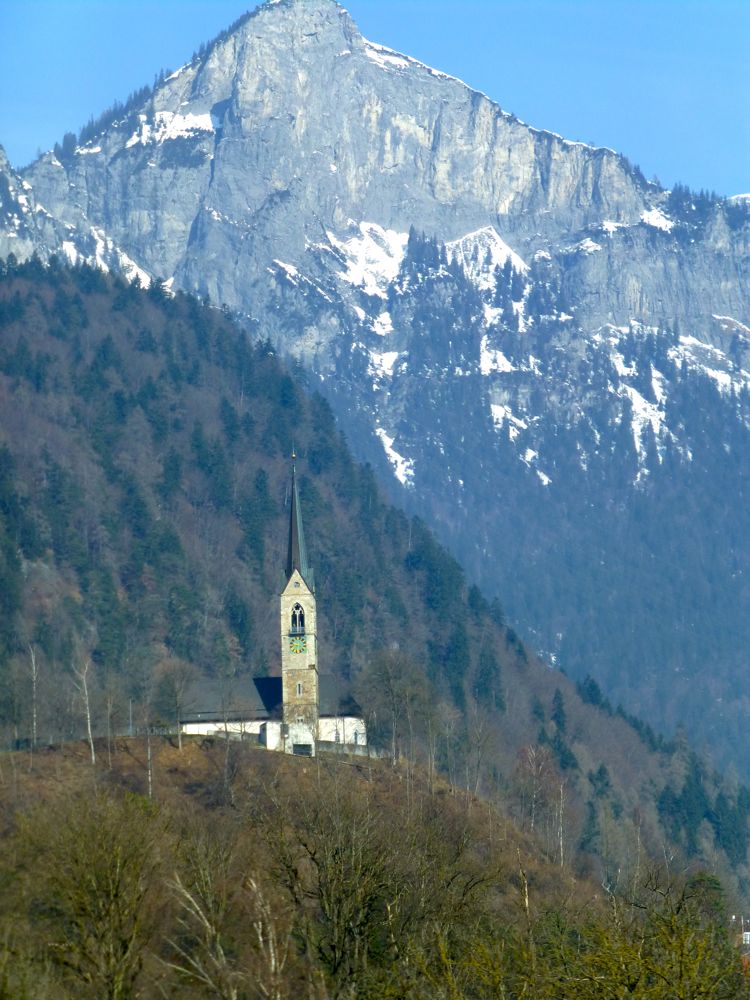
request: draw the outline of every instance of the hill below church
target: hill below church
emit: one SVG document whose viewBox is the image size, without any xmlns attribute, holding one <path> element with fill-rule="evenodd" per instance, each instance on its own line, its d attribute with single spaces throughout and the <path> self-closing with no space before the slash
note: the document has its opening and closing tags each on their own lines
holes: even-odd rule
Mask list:
<svg viewBox="0 0 750 1000">
<path fill-rule="evenodd" d="M 71 270 L 32 262 L 4 269 L 0 281 L 0 593 L 3 597 L 0 714 L 5 742 L 55 742 L 84 735 L 86 697 L 96 736 L 172 722 L 177 678 L 279 674 L 278 607 L 287 547 L 289 456 L 296 449 L 308 553 L 315 568 L 320 672 L 335 674 L 361 702 L 373 744 L 389 756 L 421 762 L 428 774 L 443 773 L 454 783 L 502 802 L 550 860 L 605 875 L 637 866 L 641 850 L 658 853 L 667 839 L 682 856 L 727 874 L 734 889 L 745 892 L 750 796 L 745 788 L 720 779 L 681 738 L 669 744 L 612 704 L 591 679 L 576 685 L 538 661 L 504 619 L 499 602 L 488 603 L 423 524 L 384 502 L 370 470 L 353 461 L 324 399 L 307 391 L 300 373 L 285 369 L 266 342 L 254 344 L 224 314 L 183 295 L 168 297 L 157 283 L 148 291 L 85 266 Z"/>
<path fill-rule="evenodd" d="M 34 754 L 4 754 L 0 760 L 0 883 L 0 989 L 14 1000 L 197 998 L 382 998 L 477 1000 L 501 995 L 576 1000 L 600 1000 L 603 988 L 645 1000 L 704 995 L 707 982 L 712 1000 L 745 1000 L 749 989 L 720 884 L 704 872 L 683 877 L 652 864 L 604 886 L 544 857 L 534 838 L 519 831 L 506 812 L 416 770 L 384 762 L 288 758 L 235 743 L 176 746 L 157 740 L 131 739 L 114 741 L 93 768 L 85 748 L 68 745 Z"/>
</svg>

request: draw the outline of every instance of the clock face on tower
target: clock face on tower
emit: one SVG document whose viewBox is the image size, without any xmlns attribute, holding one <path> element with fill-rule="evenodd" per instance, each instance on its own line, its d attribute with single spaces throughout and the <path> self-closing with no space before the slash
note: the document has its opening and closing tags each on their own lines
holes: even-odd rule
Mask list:
<svg viewBox="0 0 750 1000">
<path fill-rule="evenodd" d="M 306 636 L 292 636 L 290 639 L 290 653 L 301 653 L 306 651 Z"/>
</svg>

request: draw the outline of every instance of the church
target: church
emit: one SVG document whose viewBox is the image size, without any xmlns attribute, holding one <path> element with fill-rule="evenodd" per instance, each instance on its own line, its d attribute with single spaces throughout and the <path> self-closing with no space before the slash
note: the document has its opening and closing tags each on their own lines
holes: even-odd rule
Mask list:
<svg viewBox="0 0 750 1000">
<path fill-rule="evenodd" d="M 281 676 L 208 679 L 192 684 L 178 722 L 184 735 L 214 735 L 252 740 L 268 749 L 297 755 L 314 756 L 318 750 L 338 749 L 361 754 L 367 745 L 366 726 L 351 699 L 342 698 L 337 678 L 319 672 L 317 629 L 317 604 L 313 571 L 308 560 L 304 536 L 295 461 L 293 455 L 289 531 L 284 577 L 286 581 L 280 596 Z"/>
</svg>

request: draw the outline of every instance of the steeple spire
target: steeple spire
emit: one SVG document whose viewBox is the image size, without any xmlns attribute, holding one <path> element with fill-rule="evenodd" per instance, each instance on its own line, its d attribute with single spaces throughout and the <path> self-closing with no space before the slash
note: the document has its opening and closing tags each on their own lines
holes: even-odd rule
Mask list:
<svg viewBox="0 0 750 1000">
<path fill-rule="evenodd" d="M 308 586 L 314 591 L 314 583 L 312 570 L 308 562 L 303 529 L 296 479 L 296 454 L 292 453 L 292 462 L 291 504 L 288 547 L 286 570 L 286 579 L 290 579 L 295 569 L 299 571 Z"/>
</svg>

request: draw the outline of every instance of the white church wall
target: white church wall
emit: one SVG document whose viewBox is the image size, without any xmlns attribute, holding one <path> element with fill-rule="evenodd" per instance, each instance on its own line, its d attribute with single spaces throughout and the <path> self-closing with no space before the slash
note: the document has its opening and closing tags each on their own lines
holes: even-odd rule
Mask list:
<svg viewBox="0 0 750 1000">
<path fill-rule="evenodd" d="M 275 721 L 269 721 L 263 724 L 263 728 L 261 732 L 261 741 L 266 749 L 274 751 L 282 749 L 282 726 L 281 722 Z"/>
<path fill-rule="evenodd" d="M 365 746 L 367 745 L 366 730 L 365 724 L 363 719 L 351 716 L 337 716 L 335 717 L 321 717 L 318 722 L 318 739 L 327 742 Z"/>
<path fill-rule="evenodd" d="M 309 746 L 311 749 L 311 755 L 314 755 L 315 749 L 315 736 L 310 725 L 304 722 L 296 722 L 288 724 L 285 748 L 287 753 L 294 753 L 294 746 Z"/>
<path fill-rule="evenodd" d="M 254 720 L 238 720 L 225 723 L 214 719 L 198 722 L 182 723 L 181 728 L 183 735 L 212 736 L 223 736 L 227 733 L 231 736 L 259 736 L 261 732 L 261 727 L 265 725 L 262 721 Z"/>
</svg>

